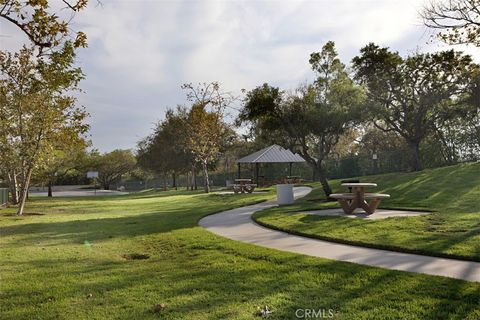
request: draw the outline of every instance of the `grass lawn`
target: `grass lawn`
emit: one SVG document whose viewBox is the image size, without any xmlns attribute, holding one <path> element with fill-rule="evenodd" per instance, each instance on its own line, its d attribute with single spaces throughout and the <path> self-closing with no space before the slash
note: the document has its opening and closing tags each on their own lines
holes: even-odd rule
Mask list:
<svg viewBox="0 0 480 320">
<path fill-rule="evenodd" d="M 336 319 L 480 319 L 480 284 L 445 278 L 393 271 L 292 254 L 236 242 L 212 234 L 197 225 L 199 218 L 208 214 L 262 200 L 273 195 L 224 195 L 178 192 L 150 193 L 113 197 L 56 199 L 36 198 L 29 202 L 26 212 L 38 214 L 19 217 L 4 215 L 13 212 L 13 208 L 0 210 L 0 319 L 257 319 L 257 308 L 267 305 L 274 311 L 269 319 L 295 319 L 296 309 L 332 309 Z M 157 313 L 151 310 L 155 304 L 164 304 L 164 309 Z M 142 260 L 127 259 L 135 255 L 149 257 Z"/>
<path fill-rule="evenodd" d="M 358 244 L 366 246 L 391 249 L 400 251 L 415 252 L 437 256 L 443 256 L 480 261 L 480 163 L 473 163 L 422 171 L 417 173 L 380 175 L 376 176 L 360 177 L 361 181 L 376 182 L 378 186 L 375 191 L 391 194 L 391 198 L 382 202 L 381 207 L 431 210 L 436 212 L 428 215 L 413 217 L 399 217 L 376 220 L 355 219 L 343 217 L 330 217 L 306 214 L 301 212 L 329 207 L 338 207 L 337 203 L 322 203 L 314 201 L 324 197 L 321 188 L 317 185 L 311 194 L 294 205 L 280 208 L 274 208 L 258 212 L 253 216 L 256 221 L 266 226 L 293 233 L 340 242 Z M 340 181 L 332 181 L 334 191 L 345 192 L 345 188 L 340 186 Z"/>
</svg>

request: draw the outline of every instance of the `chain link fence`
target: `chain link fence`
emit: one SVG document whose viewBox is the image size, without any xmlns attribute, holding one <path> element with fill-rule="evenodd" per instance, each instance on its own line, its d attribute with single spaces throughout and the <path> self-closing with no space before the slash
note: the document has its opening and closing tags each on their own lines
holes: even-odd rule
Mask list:
<svg viewBox="0 0 480 320">
<path fill-rule="evenodd" d="M 7 188 L 0 188 L 0 205 L 3 206 L 7 204 L 8 203 L 8 199 L 9 191 Z"/>
</svg>

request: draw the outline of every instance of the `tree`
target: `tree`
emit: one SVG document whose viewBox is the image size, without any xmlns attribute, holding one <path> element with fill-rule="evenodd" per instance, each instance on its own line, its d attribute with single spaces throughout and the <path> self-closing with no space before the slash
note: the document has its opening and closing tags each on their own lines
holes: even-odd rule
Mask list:
<svg viewBox="0 0 480 320">
<path fill-rule="evenodd" d="M 88 144 L 83 139 L 75 143 L 69 141 L 68 146 L 60 147 L 56 148 L 45 154 L 39 162 L 33 180 L 47 184 L 48 190 L 47 196 L 52 198 L 53 194 L 52 186 L 59 180 L 64 178 L 70 174 L 84 172 L 90 164 L 88 160 L 88 155 L 85 149 Z"/>
<path fill-rule="evenodd" d="M 472 105 L 466 105 L 460 110 L 463 111 L 436 123 L 433 131 L 429 138 L 433 145 L 438 145 L 437 150 L 440 150 L 444 162 L 448 164 L 453 164 L 461 161 L 478 160 L 480 157 L 480 109 Z"/>
<path fill-rule="evenodd" d="M 99 172 L 98 180 L 102 186 L 106 190 L 110 190 L 110 186 L 114 183 L 119 181 L 124 175 L 129 173 L 135 168 L 136 164 L 136 158 L 130 150 L 115 150 L 111 152 L 106 153 L 101 156 L 99 160 L 99 164 L 97 168 Z"/>
<path fill-rule="evenodd" d="M 187 138 L 187 147 L 193 156 L 196 162 L 200 163 L 203 169 L 204 183 L 204 189 L 207 194 L 210 190 L 210 184 L 208 172 L 209 165 L 218 159 L 220 152 L 220 147 L 222 139 L 226 132 L 226 126 L 222 121 L 220 112 L 208 112 L 203 104 L 194 104 L 191 109 L 188 115 L 187 122 L 188 133 Z"/>
<path fill-rule="evenodd" d="M 396 52 L 392 52 L 387 48 L 382 48 L 372 43 L 361 49 L 361 54 L 353 59 L 353 65 L 356 75 L 356 79 L 366 87 L 371 114 L 375 126 L 384 131 L 394 131 L 404 138 L 411 150 L 411 170 L 417 171 L 422 169 L 420 153 L 420 144 L 428 133 L 432 131 L 436 123 L 452 116 L 463 106 L 465 95 L 471 92 L 472 76 L 477 67 L 468 56 L 452 50 L 433 53 L 417 54 L 403 58 Z"/>
<path fill-rule="evenodd" d="M 157 129 L 154 134 L 146 137 L 137 143 L 136 157 L 138 165 L 145 171 L 149 171 L 158 174 L 162 174 L 164 178 L 164 183 L 163 188 L 165 192 L 167 189 L 167 184 L 166 177 L 168 170 L 167 163 L 165 160 L 166 154 L 163 148 L 165 146 L 163 137 L 158 137 L 159 130 Z"/>
<path fill-rule="evenodd" d="M 228 133 L 227 126 L 223 121 L 223 116 L 225 108 L 231 104 L 234 98 L 230 93 L 222 91 L 220 85 L 216 82 L 199 84 L 196 88 L 191 84 L 186 84 L 182 86 L 187 92 L 187 97 L 193 104 L 188 114 L 186 121 L 187 134 L 186 145 L 187 149 L 191 154 L 196 162 L 200 163 L 202 167 L 204 178 L 204 189 L 207 194 L 210 190 L 210 184 L 208 172 L 209 166 L 217 160 L 220 154 L 221 146 L 226 134 Z"/>
<path fill-rule="evenodd" d="M 4 180 L 7 182 L 10 194 L 10 203 L 16 205 L 20 197 L 19 190 L 19 183 L 21 168 L 20 168 L 17 160 L 18 158 L 17 150 L 7 143 L 7 136 L 2 134 L 0 137 L 3 139 L 0 142 L 0 173 Z M 5 132 L 3 127 L 0 131 Z M 1 121 L 0 120 L 0 124 L 5 122 Z"/>
<path fill-rule="evenodd" d="M 385 172 L 396 172 L 408 169 L 408 156 L 409 148 L 404 139 L 397 133 L 393 131 L 383 131 L 374 126 L 372 123 L 368 122 L 363 128 L 361 137 L 358 142 L 358 155 L 362 159 L 364 159 L 362 163 L 366 172 L 370 172 L 375 174 Z M 373 157 L 374 153 L 376 156 L 375 160 Z M 406 153 L 407 157 L 404 156 Z"/>
<path fill-rule="evenodd" d="M 50 54 L 46 59 L 34 58 L 33 49 L 24 47 L 20 52 L 13 54 L 0 51 L 0 91 L 3 103 L 0 109 L 0 135 L 1 149 L 8 150 L 11 162 L 10 166 L 20 171 L 16 173 L 19 192 L 19 207 L 17 213 L 20 216 L 23 212 L 32 174 L 39 161 L 45 153 L 61 141 L 74 140 L 86 133 L 88 126 L 83 122 L 87 114 L 83 107 L 76 107 L 76 98 L 68 93 L 77 90 L 79 81 L 84 77 L 80 69 L 73 67 L 74 55 L 73 45 L 66 43 L 63 48 Z"/>
<path fill-rule="evenodd" d="M 72 17 L 62 19 L 50 6 L 48 0 L 35 1 L 27 0 L 1 0 L 0 5 L 0 18 L 18 27 L 29 39 L 28 44 L 15 54 L 0 50 L 0 102 L 2 102 L 0 113 L 0 149 L 7 152 L 8 163 L 3 165 L 2 170 L 7 175 L 14 201 L 19 203 L 17 214 L 22 215 L 33 171 L 46 151 L 59 141 L 73 139 L 84 134 L 89 127 L 82 122 L 87 114 L 82 108 L 75 107 L 76 98 L 68 94 L 78 89 L 78 83 L 84 77 L 79 68 L 74 68 L 75 48 L 86 47 L 86 35 L 80 31 L 72 35 L 70 25 Z M 80 0 L 71 3 L 67 0 L 60 1 L 70 10 L 77 12 L 85 8 L 89 0 Z"/>
<path fill-rule="evenodd" d="M 440 0 L 438 1 L 432 1 L 425 6 L 421 15 L 426 26 L 434 29 L 439 30 L 438 37 L 443 41 L 449 44 L 472 44 L 476 46 L 480 46 L 480 0 Z"/>
<path fill-rule="evenodd" d="M 186 122 L 188 115 L 187 110 L 183 107 L 178 106 L 176 110 L 167 110 L 165 117 L 165 120 L 158 129 L 157 139 L 161 141 L 161 149 L 165 156 L 163 158 L 166 163 L 167 170 L 172 176 L 172 187 L 177 189 L 177 178 L 178 174 L 185 173 L 189 171 L 195 164 L 195 162 L 187 147 L 188 127 Z"/>
<path fill-rule="evenodd" d="M 300 154 L 313 169 L 315 178 L 320 180 L 327 198 L 332 192 L 327 179 L 324 163 L 338 142 L 340 137 L 361 120 L 359 111 L 363 101 L 363 96 L 361 88 L 355 85 L 349 76 L 344 65 L 339 59 L 333 42 L 327 42 L 320 52 L 311 53 L 310 63 L 317 76 L 314 84 L 301 87 L 293 94 L 288 95 L 279 89 L 265 84 L 247 93 L 239 118 L 240 123 L 247 121 L 252 124 L 256 133 L 260 135 L 273 137 L 276 142 Z"/>
<path fill-rule="evenodd" d="M 188 172 L 192 165 L 193 159 L 187 149 L 186 142 L 187 124 L 187 112 L 185 108 L 179 107 L 175 110 L 167 110 L 164 120 L 158 123 L 155 128 L 153 133 L 139 142 L 137 149 L 137 157 L 139 165 L 145 169 L 163 175 L 164 179 L 164 190 L 167 189 L 166 181 L 167 174 L 172 173 L 173 188 L 177 188 L 176 181 L 177 174 Z"/>
</svg>

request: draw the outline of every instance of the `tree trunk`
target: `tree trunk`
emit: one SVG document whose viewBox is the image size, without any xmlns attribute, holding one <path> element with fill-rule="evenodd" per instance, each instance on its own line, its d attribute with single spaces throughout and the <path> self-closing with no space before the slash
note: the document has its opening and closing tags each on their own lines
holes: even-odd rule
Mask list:
<svg viewBox="0 0 480 320">
<path fill-rule="evenodd" d="M 172 174 L 172 188 L 175 188 L 173 189 L 178 190 L 177 187 L 176 177 L 176 173 L 174 171 Z"/>
<path fill-rule="evenodd" d="M 18 184 L 17 177 L 16 173 L 14 171 L 8 173 L 8 182 L 11 196 L 11 200 L 10 202 L 15 205 L 18 204 L 19 196 Z"/>
<path fill-rule="evenodd" d="M 409 141 L 409 145 L 411 150 L 411 157 L 410 162 L 411 170 L 414 171 L 419 171 L 423 169 L 422 166 L 420 155 L 419 144 L 421 143 L 418 141 Z"/>
<path fill-rule="evenodd" d="M 314 166 L 314 175 L 320 182 L 322 186 L 325 195 L 328 200 L 332 200 L 329 197 L 332 192 L 331 188 L 328 181 L 326 174 L 326 172 L 323 167 L 322 162 L 323 161 L 317 161 Z"/>
<path fill-rule="evenodd" d="M 167 191 L 167 175 L 164 171 L 163 178 L 163 191 Z"/>
<path fill-rule="evenodd" d="M 186 190 L 189 191 L 190 189 L 190 178 L 188 170 L 186 173 Z"/>
<path fill-rule="evenodd" d="M 105 190 L 110 190 L 110 185 L 108 184 L 103 184 L 104 191 Z"/>
<path fill-rule="evenodd" d="M 46 196 L 51 197 L 53 196 L 52 191 L 52 183 L 50 180 L 48 183 L 48 195 Z"/>
<path fill-rule="evenodd" d="M 202 163 L 203 172 L 204 176 L 204 189 L 205 193 L 209 193 L 210 191 L 210 185 L 208 173 L 208 164 L 206 163 Z"/>
<path fill-rule="evenodd" d="M 197 174 L 195 166 L 193 168 L 193 173 L 192 171 L 193 177 L 193 184 L 194 190 L 198 190 L 197 179 Z"/>
<path fill-rule="evenodd" d="M 195 168 L 192 164 L 191 175 L 191 181 L 190 190 L 193 191 L 194 189 L 195 183 L 196 185 L 195 180 L 196 180 L 195 175 Z"/>
<path fill-rule="evenodd" d="M 20 193 L 19 206 L 17 211 L 17 215 L 23 215 L 23 213 L 25 205 L 28 195 L 28 191 L 32 172 L 32 168 L 29 168 L 24 176 L 23 182 L 22 180 L 22 185 Z"/>
<path fill-rule="evenodd" d="M 14 184 L 10 184 L 9 186 L 11 198 L 10 196 L 10 203 L 15 205 L 18 204 L 18 193 L 17 188 Z"/>
</svg>

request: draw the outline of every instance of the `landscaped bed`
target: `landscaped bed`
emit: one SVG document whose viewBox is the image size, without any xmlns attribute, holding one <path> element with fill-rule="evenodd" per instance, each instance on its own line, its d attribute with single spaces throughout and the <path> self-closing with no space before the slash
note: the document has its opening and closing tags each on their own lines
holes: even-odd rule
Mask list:
<svg viewBox="0 0 480 320">
<path fill-rule="evenodd" d="M 334 202 L 328 203 L 317 201 L 324 197 L 320 186 L 315 184 L 315 189 L 310 195 L 291 206 L 268 209 L 255 214 L 254 219 L 260 224 L 280 230 L 311 237 L 358 245 L 439 256 L 453 257 L 468 260 L 480 261 L 480 181 L 480 163 L 473 163 L 407 174 L 391 174 L 376 176 L 360 177 L 361 181 L 375 182 L 379 185 L 376 191 L 391 194 L 391 198 L 382 202 L 381 208 L 400 208 L 435 211 L 431 214 L 413 217 L 397 217 L 380 220 L 354 219 L 345 217 L 325 216 L 306 214 L 305 211 L 339 206 Z M 339 181 L 334 181 L 332 185 L 336 191 L 343 191 Z"/>
<path fill-rule="evenodd" d="M 258 310 L 266 305 L 273 311 L 269 319 L 293 319 L 297 309 L 332 310 L 337 319 L 476 319 L 480 318 L 480 284 L 445 278 L 374 268 L 281 252 L 240 243 L 216 236 L 197 225 L 198 220 L 205 215 L 273 197 L 273 193 L 250 195 L 209 195 L 186 192 L 149 192 L 140 194 L 114 197 L 45 199 L 32 199 L 25 211 L 45 214 L 20 217 L 0 215 L 0 268 L 1 272 L 0 293 L 0 319 L 252 319 L 258 316 Z M 1 213 L 13 213 L 14 209 L 6 209 Z"/>
</svg>

